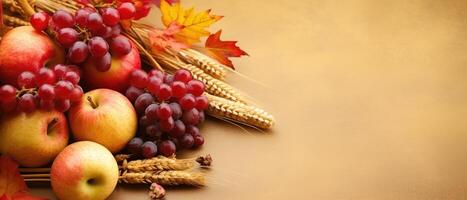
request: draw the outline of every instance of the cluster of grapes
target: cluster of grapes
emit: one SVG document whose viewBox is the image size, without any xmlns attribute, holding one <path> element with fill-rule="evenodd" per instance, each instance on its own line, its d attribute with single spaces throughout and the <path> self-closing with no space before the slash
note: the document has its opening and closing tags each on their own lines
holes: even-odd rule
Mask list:
<svg viewBox="0 0 467 200">
<path fill-rule="evenodd" d="M 208 106 L 208 100 L 204 94 L 204 84 L 197 80 L 193 80 L 190 72 L 186 70 L 179 70 L 172 76 L 157 70 L 150 71 L 149 74 L 141 70 L 134 70 L 130 76 L 130 82 L 131 86 L 127 89 L 126 94 L 127 98 L 134 103 L 135 108 L 140 118 L 139 123 L 140 127 L 139 136 L 132 139 L 127 146 L 130 153 L 141 155 L 146 158 L 150 158 L 159 154 L 165 156 L 170 156 L 174 154 L 177 149 L 187 149 L 199 147 L 204 144 L 204 139 L 201 135 L 197 126 L 204 121 L 205 117 L 204 111 Z"/>
<path fill-rule="evenodd" d="M 54 109 L 61 112 L 65 112 L 70 108 L 71 104 L 80 100 L 83 94 L 83 90 L 78 84 L 80 80 L 80 75 L 77 66 L 69 66 L 58 64 L 53 69 L 45 68 L 46 67 L 40 69 L 35 73 L 27 71 L 20 74 L 17 79 L 17 84 L 19 89 L 11 85 L 4 85 L 0 87 L 0 99 L 1 107 L 3 112 L 11 112 L 17 110 L 28 113 L 32 112 L 39 108 L 46 110 L 52 110 Z"/>
<path fill-rule="evenodd" d="M 128 54 L 131 50 L 131 43 L 129 39 L 121 34 L 121 27 L 119 21 L 133 18 L 136 14 L 136 9 L 134 5 L 128 1 L 119 5 L 118 8 L 107 7 L 96 10 L 95 8 L 87 7 L 77 10 L 74 16 L 70 13 L 63 10 L 59 10 L 53 13 L 51 17 L 46 13 L 42 12 L 35 13 L 30 20 L 31 25 L 38 31 L 42 31 L 48 28 L 55 33 L 56 39 L 62 46 L 68 50 L 67 57 L 70 62 L 76 64 L 83 63 L 89 59 L 94 63 L 97 70 L 103 72 L 108 71 L 111 66 L 111 55 L 121 56 Z"/>
</svg>

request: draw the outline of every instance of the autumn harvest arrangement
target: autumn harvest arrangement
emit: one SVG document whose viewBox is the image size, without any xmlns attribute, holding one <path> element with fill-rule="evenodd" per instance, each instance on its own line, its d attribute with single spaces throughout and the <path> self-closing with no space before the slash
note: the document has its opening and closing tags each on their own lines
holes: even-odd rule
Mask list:
<svg viewBox="0 0 467 200">
<path fill-rule="evenodd" d="M 205 142 L 199 128 L 207 116 L 257 129 L 271 129 L 274 124 L 273 116 L 253 105 L 242 93 L 225 81 L 226 77 L 235 71 L 231 58 L 247 55 L 234 41 L 221 40 L 222 31 L 210 32 L 209 27 L 224 17 L 211 14 L 211 10 L 201 11 L 183 7 L 179 1 L 168 0 L 0 0 L 0 181 L 0 200 L 23 199 L 44 199 L 28 194 L 25 182 L 48 182 L 59 199 L 106 199 L 113 191 L 117 184 L 148 184 L 150 198 L 155 199 L 163 198 L 165 194 L 164 186 L 186 185 L 199 187 L 205 185 L 205 168 L 211 167 L 212 157 L 207 155 L 186 159 L 177 159 L 176 154 L 181 150 L 200 148 Z M 162 26 L 141 22 L 151 12 L 160 12 Z"/>
</svg>

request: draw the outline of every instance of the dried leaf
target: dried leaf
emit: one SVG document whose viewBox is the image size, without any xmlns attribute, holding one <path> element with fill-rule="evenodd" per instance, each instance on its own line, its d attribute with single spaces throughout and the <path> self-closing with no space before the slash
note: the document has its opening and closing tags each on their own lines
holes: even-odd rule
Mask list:
<svg viewBox="0 0 467 200">
<path fill-rule="evenodd" d="M 234 68 L 232 61 L 228 58 L 231 57 L 239 57 L 244 55 L 248 55 L 246 52 L 241 49 L 236 45 L 237 41 L 222 41 L 220 38 L 222 31 L 223 30 L 219 30 L 217 33 L 210 35 L 206 41 L 204 49 L 201 49 L 202 52 L 215 59 L 221 63 L 234 69 Z"/>
<path fill-rule="evenodd" d="M 175 35 L 175 39 L 183 42 L 189 45 L 199 42 L 201 37 L 207 36 L 211 33 L 207 29 L 208 27 L 222 18 L 222 16 L 219 16 L 210 14 L 210 10 L 203 11 L 198 13 L 195 12 L 193 8 L 186 9 L 181 6 L 180 3 L 173 3 L 171 6 L 166 0 L 162 0 L 160 8 L 162 15 L 162 22 L 166 27 L 170 26 L 174 22 L 184 27 L 179 33 Z"/>
<path fill-rule="evenodd" d="M 45 198 L 34 197 L 25 192 L 27 187 L 19 172 L 18 168 L 18 164 L 9 157 L 5 156 L 0 156 L 0 192 L 1 196 L 0 200 L 41 200 Z"/>
<path fill-rule="evenodd" d="M 157 53 L 162 51 L 167 48 L 169 48 L 178 52 L 180 50 L 188 47 L 189 46 L 185 44 L 178 41 L 174 38 L 174 35 L 178 34 L 183 28 L 183 26 L 181 26 L 176 23 L 171 23 L 165 30 L 153 29 L 149 32 L 149 36 L 150 44 L 154 53 Z"/>
</svg>

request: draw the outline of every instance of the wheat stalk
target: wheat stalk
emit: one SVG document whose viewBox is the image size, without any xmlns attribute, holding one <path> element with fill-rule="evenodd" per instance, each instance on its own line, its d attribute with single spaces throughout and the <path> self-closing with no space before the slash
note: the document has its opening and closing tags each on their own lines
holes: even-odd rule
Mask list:
<svg viewBox="0 0 467 200">
<path fill-rule="evenodd" d="M 136 160 L 128 162 L 124 161 L 123 160 L 122 169 L 123 170 L 130 172 L 141 172 L 150 171 L 173 170 L 185 170 L 193 168 L 196 164 L 196 161 L 192 159 L 173 159 L 160 156 L 154 158 L 142 160 Z"/>
<path fill-rule="evenodd" d="M 215 60 L 195 50 L 191 49 L 185 49 L 178 52 L 179 57 L 180 57 L 186 62 L 190 64 L 194 65 L 205 72 L 205 73 L 210 75 L 215 78 L 220 79 L 224 79 L 226 76 L 226 71 L 224 66 Z"/>
<path fill-rule="evenodd" d="M 198 172 L 182 171 L 163 171 L 159 172 L 125 172 L 120 176 L 119 180 L 124 183 L 135 184 L 157 183 L 161 185 L 174 186 L 180 185 L 197 186 L 204 186 L 205 182 L 204 175 Z"/>
<path fill-rule="evenodd" d="M 24 12 L 21 7 L 17 4 L 18 2 L 14 0 L 3 0 L 3 6 L 8 9 L 11 13 L 16 13 L 22 15 L 24 15 Z"/>
<path fill-rule="evenodd" d="M 232 101 L 222 98 L 207 94 L 209 101 L 209 106 L 207 110 L 208 114 L 215 117 L 223 119 L 226 118 L 260 128 L 264 129 L 268 129 L 274 127 L 274 119 L 272 115 L 261 109 L 256 107 Z"/>
</svg>

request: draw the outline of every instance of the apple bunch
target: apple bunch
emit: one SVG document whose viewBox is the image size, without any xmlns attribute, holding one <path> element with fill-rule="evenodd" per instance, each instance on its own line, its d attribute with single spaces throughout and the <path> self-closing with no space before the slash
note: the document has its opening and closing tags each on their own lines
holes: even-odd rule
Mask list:
<svg viewBox="0 0 467 200">
<path fill-rule="evenodd" d="M 77 66 L 69 66 L 58 64 L 53 69 L 45 68 L 46 67 L 41 68 L 35 73 L 28 71 L 22 72 L 17 79 L 17 84 L 18 88 L 12 85 L 7 84 L 0 87 L 0 100 L 2 111 L 7 112 L 11 112 L 18 109 L 23 112 L 30 113 L 34 111 L 38 108 L 45 110 L 52 110 L 54 109 L 60 112 L 65 112 L 70 108 L 71 104 L 80 100 L 83 94 L 83 89 L 78 84 L 80 80 L 79 72 Z"/>
<path fill-rule="evenodd" d="M 51 17 L 45 12 L 39 12 L 34 14 L 30 20 L 31 25 L 38 31 L 42 31 L 47 28 L 54 32 L 56 40 L 67 50 L 67 57 L 69 61 L 75 64 L 85 63 L 88 59 L 93 62 L 97 70 L 103 72 L 108 71 L 111 67 L 112 55 L 119 56 L 127 55 L 131 51 L 132 47 L 130 41 L 127 37 L 120 35 L 121 31 L 120 21 L 126 19 L 131 19 L 135 13 L 135 9 L 130 6 L 125 6 L 128 4 L 121 4 L 118 8 L 108 7 L 101 8 L 97 10 L 95 8 L 87 7 L 78 10 L 74 15 L 64 10 L 59 10 L 53 13 Z M 134 5 L 129 2 L 128 5 Z"/>
<path fill-rule="evenodd" d="M 148 73 L 142 70 L 136 70 L 131 73 L 130 78 L 131 87 L 127 89 L 126 94 L 127 98 L 132 101 L 140 118 L 139 123 L 139 129 L 140 136 L 132 139 L 128 145 L 128 151 L 134 154 L 139 154 L 146 158 L 150 158 L 159 155 L 170 156 L 174 154 L 177 149 L 187 149 L 199 147 L 204 144 L 204 139 L 200 134 L 197 126 L 205 120 L 204 110 L 208 107 L 208 101 L 207 97 L 203 95 L 204 91 L 204 84 L 197 80 L 193 80 L 190 72 L 183 69 L 177 71 L 172 75 L 166 74 L 158 70 L 153 70 Z"/>
</svg>

